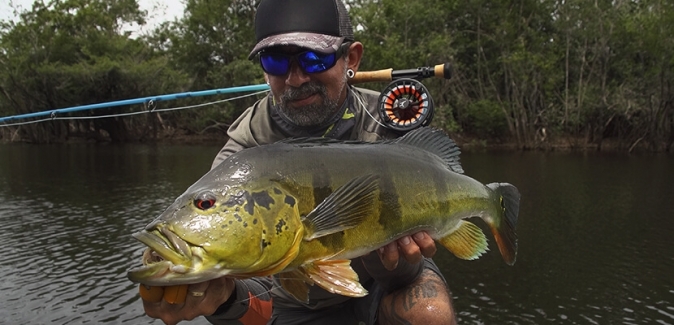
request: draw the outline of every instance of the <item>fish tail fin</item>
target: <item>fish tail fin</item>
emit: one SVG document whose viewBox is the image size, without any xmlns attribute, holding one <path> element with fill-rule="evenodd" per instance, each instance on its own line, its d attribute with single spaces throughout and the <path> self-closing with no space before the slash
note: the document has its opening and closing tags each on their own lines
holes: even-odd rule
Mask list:
<svg viewBox="0 0 674 325">
<path fill-rule="evenodd" d="M 518 217 L 519 210 L 520 194 L 516 187 L 507 183 L 491 183 L 486 185 L 500 196 L 500 207 L 501 211 L 500 218 L 496 219 L 499 223 L 488 223 L 497 243 L 503 258 L 507 264 L 512 265 L 515 263 L 517 251 L 517 236 L 515 231 Z"/>
</svg>

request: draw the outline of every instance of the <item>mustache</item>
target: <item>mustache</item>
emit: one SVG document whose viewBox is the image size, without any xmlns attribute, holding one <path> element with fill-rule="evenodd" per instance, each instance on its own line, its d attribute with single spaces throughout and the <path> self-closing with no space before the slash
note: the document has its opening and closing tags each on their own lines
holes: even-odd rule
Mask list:
<svg viewBox="0 0 674 325">
<path fill-rule="evenodd" d="M 294 100 L 304 98 L 310 95 L 314 94 L 318 94 L 322 97 L 325 98 L 327 91 L 326 87 L 320 83 L 315 81 L 311 81 L 313 82 L 308 82 L 296 88 L 292 87 L 285 91 L 280 98 L 282 102 L 286 103 Z"/>
</svg>

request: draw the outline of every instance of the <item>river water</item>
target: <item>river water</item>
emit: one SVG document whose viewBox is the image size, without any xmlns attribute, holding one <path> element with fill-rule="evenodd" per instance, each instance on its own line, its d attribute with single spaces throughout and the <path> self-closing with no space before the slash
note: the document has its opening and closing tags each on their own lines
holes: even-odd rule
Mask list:
<svg viewBox="0 0 674 325">
<path fill-rule="evenodd" d="M 461 157 L 467 174 L 483 182 L 511 182 L 523 193 L 518 224 L 519 251 L 516 265 L 508 266 L 503 262 L 490 234 L 490 252 L 476 261 L 460 261 L 440 247 L 436 260 L 448 280 L 461 324 L 674 324 L 674 156 L 644 155 L 517 152 L 466 152 Z M 0 145 L 0 296 L 0 324 L 159 324 L 143 314 L 136 287 L 126 279 L 125 270 L 139 262 L 143 246 L 129 236 L 145 226 L 209 168 L 218 146 L 158 145 L 84 145 Z"/>
</svg>

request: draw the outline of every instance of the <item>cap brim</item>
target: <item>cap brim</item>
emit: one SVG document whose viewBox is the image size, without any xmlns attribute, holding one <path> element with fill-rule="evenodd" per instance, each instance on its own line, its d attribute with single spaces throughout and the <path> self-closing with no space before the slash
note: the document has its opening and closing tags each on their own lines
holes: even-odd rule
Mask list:
<svg viewBox="0 0 674 325">
<path fill-rule="evenodd" d="M 344 40 L 344 37 L 334 36 L 321 34 L 302 32 L 294 32 L 270 36 L 259 41 L 249 55 L 248 59 L 252 59 L 257 53 L 266 48 L 277 46 L 296 46 L 312 50 L 323 53 L 332 53 L 337 51 Z"/>
</svg>

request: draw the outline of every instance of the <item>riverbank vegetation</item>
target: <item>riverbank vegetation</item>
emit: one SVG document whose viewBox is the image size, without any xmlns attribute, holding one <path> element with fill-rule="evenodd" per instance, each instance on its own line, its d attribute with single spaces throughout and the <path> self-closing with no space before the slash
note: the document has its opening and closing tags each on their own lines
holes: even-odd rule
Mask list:
<svg viewBox="0 0 674 325">
<path fill-rule="evenodd" d="M 436 104 L 434 124 L 460 139 L 489 146 L 508 144 L 521 149 L 546 149 L 559 147 L 630 150 L 673 151 L 674 135 L 674 2 L 665 0 L 519 0 L 497 1 L 473 0 L 347 0 L 358 40 L 365 44 L 365 57 L 360 70 L 404 69 L 450 62 L 453 68 L 452 80 L 424 80 Z M 256 0 L 186 0 L 185 17 L 163 24 L 149 34 L 139 35 L 126 31 L 130 25 L 144 25 L 148 13 L 140 10 L 136 0 L 54 0 L 45 5 L 38 1 L 15 21 L 4 21 L 0 27 L 0 116 L 5 116 L 156 95 L 263 83 L 262 70 L 246 58 L 254 43 L 253 20 Z M 94 119 L 58 120 L 0 128 L 0 141 L 69 142 L 74 138 L 92 141 L 138 141 L 197 136 L 223 139 L 227 125 L 256 99 L 252 97 L 200 108 L 167 113 Z M 117 107 L 77 113 L 79 117 L 139 111 L 140 107 Z M 162 107 L 197 104 L 227 98 L 216 96 L 157 103 Z M 386 84 L 368 84 L 363 86 L 381 91 Z"/>
</svg>

